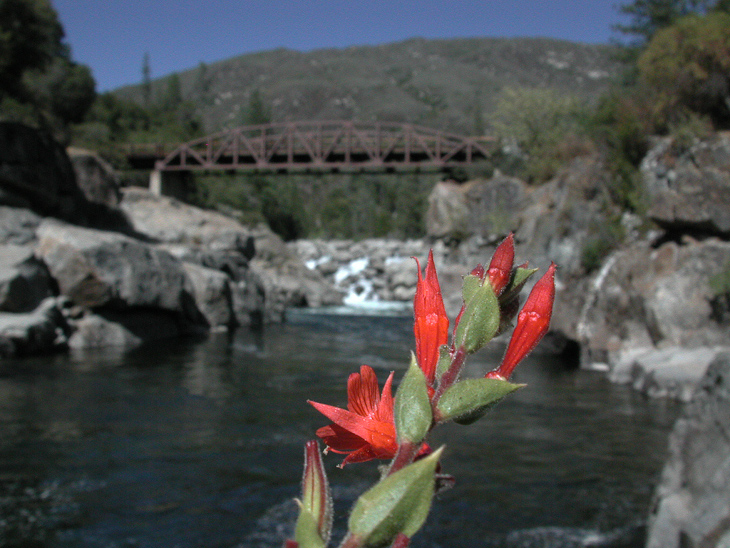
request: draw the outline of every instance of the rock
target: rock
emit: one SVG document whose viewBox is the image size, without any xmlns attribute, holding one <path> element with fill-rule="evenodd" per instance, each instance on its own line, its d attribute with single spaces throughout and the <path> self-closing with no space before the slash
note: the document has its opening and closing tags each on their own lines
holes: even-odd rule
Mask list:
<svg viewBox="0 0 730 548">
<path fill-rule="evenodd" d="M 192 293 L 198 309 L 202 314 L 207 324 L 212 328 L 229 328 L 233 323 L 232 297 L 229 277 L 222 272 L 191 263 L 183 263 L 184 270 L 192 284 Z"/>
<path fill-rule="evenodd" d="M 63 315 L 59 301 L 52 297 L 43 301 L 34 311 L 26 313 L 0 313 L 0 358 L 34 355 L 48 353 L 65 348 L 69 327 Z"/>
<path fill-rule="evenodd" d="M 117 308 L 140 307 L 157 308 L 177 313 L 188 319 L 194 316 L 190 309 L 191 299 L 187 289 L 188 278 L 181 264 L 168 253 L 118 233 L 76 227 L 55 221 L 45 220 L 38 229 L 39 244 L 37 252 L 47 265 L 51 274 L 57 283 L 61 294 L 70 298 L 74 303 L 87 308 L 106 306 Z"/>
<path fill-rule="evenodd" d="M 497 238 L 515 230 L 518 225 L 518 213 L 522 208 L 526 192 L 526 184 L 518 179 L 498 174 L 491 179 L 470 181 L 461 186 L 451 181 L 437 183 L 429 197 L 429 208 L 426 215 L 426 231 L 429 236 L 437 238 L 448 237 L 460 240 L 468 236 L 476 235 L 488 238 Z"/>
<path fill-rule="evenodd" d="M 28 312 L 34 310 L 44 299 L 53 295 L 52 281 L 46 266 L 35 257 L 33 249 L 29 246 L 5 245 L 0 244 L 0 311 L 13 312 Z"/>
<path fill-rule="evenodd" d="M 730 538 L 730 353 L 719 354 L 709 367 L 690 403 L 685 406 L 671 433 L 669 443 L 669 456 L 662 473 L 661 481 L 655 492 L 653 507 L 648 523 L 647 548 L 680 548 L 686 546 L 709 548 L 725 548 Z"/>
<path fill-rule="evenodd" d="M 309 271 L 280 238 L 266 226 L 245 227 L 229 217 L 182 203 L 172 198 L 155 196 L 143 189 L 123 189 L 122 209 L 126 212 L 136 231 L 158 241 L 179 246 L 176 255 L 187 261 L 222 270 L 234 281 L 232 288 L 234 314 L 239 324 L 248 325 L 264 322 L 276 322 L 283 320 L 285 308 L 293 306 L 317 306 L 340 303 L 342 298 L 319 274 Z M 262 305 L 263 309 L 248 308 Z"/>
<path fill-rule="evenodd" d="M 0 122 L 0 205 L 26 208 L 42 215 L 49 215 L 81 224 L 86 220 L 86 201 L 75 180 L 73 168 L 64 149 L 49 137 L 31 128 L 18 123 Z"/>
<path fill-rule="evenodd" d="M 661 138 L 648 153 L 641 164 L 642 176 L 651 206 L 646 214 L 669 232 L 712 234 L 725 237 L 730 236 L 730 132 L 716 134 L 695 144 L 684 153 L 676 154 L 672 138 Z"/>
<path fill-rule="evenodd" d="M 121 189 L 122 193 L 121 209 L 127 216 L 135 231 L 154 241 L 199 246 L 212 250 L 236 249 L 241 251 L 245 249 L 250 232 L 234 219 L 213 211 L 204 210 L 184 203 L 176 199 L 164 196 L 157 196 L 145 189 L 132 187 Z"/>
<path fill-rule="evenodd" d="M 42 217 L 27 209 L 4 206 L 0 205 L 0 244 L 26 245 L 35 241 L 35 231 L 42 221 Z"/>
<path fill-rule="evenodd" d="M 714 296 L 708 279 L 723 270 L 730 261 L 730 243 L 709 239 L 701 242 L 687 241 L 683 246 L 670 241 L 654 249 L 647 240 L 637 242 L 613 254 L 595 277 L 579 316 L 576 331 L 584 350 L 584 364 L 595 362 L 615 364 L 626 351 L 635 348 L 662 348 L 674 346 L 689 348 L 710 347 L 727 344 L 730 339 L 730 324 L 716 321 L 713 317 L 711 302 Z"/>
<path fill-rule="evenodd" d="M 76 148 L 68 148 L 67 152 L 73 167 L 77 184 L 88 202 L 112 208 L 118 207 L 121 200 L 119 179 L 112 167 L 94 152 Z"/>
<path fill-rule="evenodd" d="M 613 382 L 624 384 L 632 384 L 633 388 L 650 397 L 668 397 L 688 402 L 712 361 L 722 352 L 730 349 L 725 347 L 687 349 L 680 347 L 670 347 L 659 350 L 650 347 L 625 351 L 618 357 L 611 370 L 609 377 Z"/>
<path fill-rule="evenodd" d="M 69 348 L 76 349 L 104 348 L 109 347 L 121 347 L 130 348 L 138 346 L 143 342 L 142 338 L 137 336 L 122 325 L 95 314 L 90 313 L 73 323 L 74 331 L 70 337 L 68 343 Z"/>
<path fill-rule="evenodd" d="M 448 238 L 462 239 L 468 232 L 469 209 L 463 187 L 452 181 L 444 181 L 436 184 L 428 198 L 429 206 L 426 215 L 426 233 L 430 236 L 436 238 Z"/>
</svg>

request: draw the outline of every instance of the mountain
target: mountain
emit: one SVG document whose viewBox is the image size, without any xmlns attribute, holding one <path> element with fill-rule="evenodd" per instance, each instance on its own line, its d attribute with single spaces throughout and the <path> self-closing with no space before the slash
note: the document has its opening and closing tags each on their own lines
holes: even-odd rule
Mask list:
<svg viewBox="0 0 730 548">
<path fill-rule="evenodd" d="M 260 98 L 273 121 L 332 119 L 374 120 L 413 123 L 465 134 L 477 134 L 488 129 L 488 119 L 503 90 L 510 87 L 551 88 L 587 99 L 594 98 L 608 86 L 621 69 L 614 57 L 615 48 L 605 45 L 590 45 L 545 38 L 483 38 L 432 40 L 416 38 L 392 44 L 318 50 L 305 53 L 284 49 L 248 54 L 207 65 L 203 64 L 177 75 L 182 97 L 194 103 L 207 132 L 244 124 L 252 96 Z M 171 86 L 169 76 L 152 81 L 152 97 L 162 98 Z M 142 85 L 115 90 L 119 97 L 142 102 Z"/>
</svg>

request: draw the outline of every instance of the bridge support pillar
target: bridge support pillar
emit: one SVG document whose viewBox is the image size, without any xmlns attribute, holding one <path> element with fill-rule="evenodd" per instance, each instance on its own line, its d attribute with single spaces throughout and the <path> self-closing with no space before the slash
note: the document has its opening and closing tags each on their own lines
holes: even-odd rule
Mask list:
<svg viewBox="0 0 730 548">
<path fill-rule="evenodd" d="M 155 170 L 150 173 L 149 189 L 152 194 L 159 196 L 163 195 L 173 197 L 184 201 L 188 196 L 188 192 L 191 186 L 191 178 L 190 173 L 183 171 L 167 172 L 159 170 Z"/>
</svg>

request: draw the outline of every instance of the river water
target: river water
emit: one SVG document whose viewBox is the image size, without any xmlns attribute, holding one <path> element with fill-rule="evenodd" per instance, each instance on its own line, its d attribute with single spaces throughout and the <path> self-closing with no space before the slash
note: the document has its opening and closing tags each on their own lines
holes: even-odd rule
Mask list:
<svg viewBox="0 0 730 548">
<path fill-rule="evenodd" d="M 395 316 L 370 317 L 296 313 L 284 325 L 270 326 L 260 333 L 245 331 L 203 339 L 150 344 L 129 352 L 99 351 L 0 363 L 0 545 L 66 547 L 279 547 L 291 529 L 300 479 L 303 445 L 326 420 L 304 402 L 308 399 L 344 406 L 347 376 L 365 363 L 374 367 L 382 383 L 391 369 L 401 378 L 413 343 L 410 318 Z M 514 380 L 529 384 L 472 426 L 446 425 L 435 431 L 431 446 L 446 444 L 444 471 L 456 477 L 456 487 L 437 496 L 427 525 L 412 542 L 417 547 L 641 547 L 645 518 L 666 452 L 667 437 L 678 408 L 671 402 L 646 399 L 624 387 L 612 385 L 599 373 L 566 368 L 558 359 L 537 355 L 519 367 Z M 342 536 L 348 507 L 378 477 L 374 462 L 335 468 L 341 457 L 330 453 L 325 460 L 335 497 L 336 537 Z M 473 374 L 489 369 L 500 357 L 500 348 L 474 355 L 469 367 Z"/>
</svg>

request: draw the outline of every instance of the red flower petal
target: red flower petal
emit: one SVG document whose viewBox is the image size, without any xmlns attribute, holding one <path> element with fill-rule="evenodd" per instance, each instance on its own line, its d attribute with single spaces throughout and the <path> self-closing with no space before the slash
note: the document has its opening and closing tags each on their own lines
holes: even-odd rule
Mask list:
<svg viewBox="0 0 730 548">
<path fill-rule="evenodd" d="M 496 249 L 489 266 L 487 270 L 487 275 L 496 295 L 500 295 L 508 283 L 510 278 L 514 261 L 514 238 L 511 232 Z"/>
<path fill-rule="evenodd" d="M 380 399 L 378 385 L 377 377 L 373 369 L 369 366 L 363 365 L 360 369 L 360 373 L 353 373 L 349 375 L 348 382 L 348 409 L 353 412 L 363 416 L 370 416 L 374 414 L 377 408 Z"/>
<path fill-rule="evenodd" d="M 448 329 L 449 323 L 445 309 L 433 258 L 432 249 L 429 253 L 425 274 L 425 278 L 421 276 L 420 264 L 416 258 L 418 269 L 418 279 L 414 304 L 414 331 L 416 343 L 416 354 L 418 363 L 430 385 L 434 382 L 436 366 L 438 361 L 440 347 L 448 342 Z"/>
<path fill-rule="evenodd" d="M 502 362 L 497 370 L 488 374 L 489 378 L 502 378 L 507 379 L 519 362 L 523 360 L 542 338 L 548 330 L 551 317 L 555 293 L 554 274 L 556 266 L 553 262 L 540 280 L 535 284 L 518 317 L 517 325 L 514 331 Z"/>
</svg>

